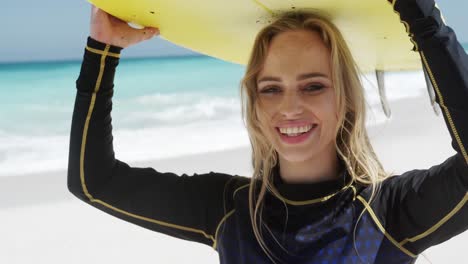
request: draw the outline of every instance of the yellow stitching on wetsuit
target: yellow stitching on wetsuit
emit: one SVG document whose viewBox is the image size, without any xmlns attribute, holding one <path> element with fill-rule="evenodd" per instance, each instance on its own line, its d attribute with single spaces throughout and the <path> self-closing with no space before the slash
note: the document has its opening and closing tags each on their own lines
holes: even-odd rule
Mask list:
<svg viewBox="0 0 468 264">
<path fill-rule="evenodd" d="M 108 52 L 110 48 L 110 45 L 106 45 L 102 55 L 101 56 L 99 73 L 96 82 L 92 95 L 90 104 L 85 122 L 83 133 L 81 146 L 80 161 L 80 178 L 84 194 L 88 197 L 89 201 L 93 199 L 89 193 L 86 186 L 85 182 L 84 173 L 84 156 L 87 136 L 90 119 L 94 108 L 97 93 L 100 87 L 104 71 L 105 65 L 105 60 Z"/>
<path fill-rule="evenodd" d="M 231 177 L 224 185 L 223 192 L 223 213 L 224 215 L 220 222 L 218 223 L 218 227 L 216 228 L 215 235 L 215 240 L 212 247 L 214 248 L 212 249 L 218 250 L 216 249 L 217 239 L 217 230 L 226 216 L 226 196 L 226 188 L 230 183 L 232 181 L 236 178 L 235 177 Z"/>
<path fill-rule="evenodd" d="M 450 113 L 448 109 L 445 105 L 445 103 L 441 92 L 435 79 L 431 69 L 423 52 L 423 51 L 419 51 L 419 49 L 419 48 L 416 43 L 412 40 L 412 41 L 416 46 L 417 49 L 420 53 L 422 60 L 429 74 L 432 84 L 436 91 L 440 100 L 439 106 L 444 110 L 444 112 L 449 122 L 450 127 L 454 135 L 459 146 L 466 163 L 468 163 L 468 154 L 464 147 L 464 146 L 454 124 Z M 392 4 L 394 11 L 399 15 L 401 14 L 396 11 L 395 11 L 394 7 L 397 0 L 394 0 Z M 406 22 L 404 26 L 407 26 L 409 31 L 409 26 Z M 445 22 L 444 20 L 441 12 L 441 17 L 442 17 L 444 24 Z M 437 6 L 436 4 L 436 8 L 438 8 Z M 413 36 L 412 33 L 411 36 Z"/>
<path fill-rule="evenodd" d="M 414 242 L 425 237 L 429 235 L 435 231 L 457 213 L 465 204 L 468 200 L 468 192 L 467 192 L 460 202 L 454 207 L 451 212 L 450 212 L 443 218 L 441 220 L 426 231 L 420 234 L 413 237 L 402 240 L 399 244 L 403 246 L 405 243 L 410 242 Z"/>
<path fill-rule="evenodd" d="M 95 202 L 103 205 L 113 210 L 123 214 L 129 216 L 142 220 L 153 223 L 182 230 L 201 234 L 205 237 L 213 241 L 214 241 L 214 237 L 213 236 L 208 234 L 202 230 L 197 229 L 178 225 L 158 220 L 153 219 L 146 217 L 134 214 L 128 212 L 112 206 L 108 204 L 101 200 L 92 198 L 91 202 Z"/>
<path fill-rule="evenodd" d="M 444 99 L 430 67 L 425 56 L 423 51 L 420 52 L 424 65 L 425 65 L 431 80 L 432 84 L 434 88 L 435 89 L 440 101 L 439 105 L 443 109 L 445 114 L 446 114 L 450 127 L 454 135 L 459 146 L 466 163 L 468 163 L 468 155 L 466 150 L 465 149 L 460 137 L 454 124 L 450 113 L 446 105 L 445 104 Z"/>
<path fill-rule="evenodd" d="M 229 212 L 229 213 L 224 216 L 218 224 L 215 232 L 215 236 L 213 246 L 212 246 L 214 250 L 217 250 L 217 246 L 218 234 L 219 229 L 224 222 L 225 222 L 228 217 L 232 215 L 235 211 L 235 209 L 234 209 Z"/>
<path fill-rule="evenodd" d="M 104 55 L 104 51 L 103 51 L 89 47 L 89 46 L 84 47 L 89 51 L 96 54 L 100 55 Z M 120 58 L 120 54 L 116 53 L 109 52 L 105 52 L 106 56 L 111 56 L 116 58 Z"/>
<path fill-rule="evenodd" d="M 270 14 L 273 14 L 273 11 L 267 7 L 262 3 L 257 0 L 251 0 L 254 2 L 263 9 Z"/>
<path fill-rule="evenodd" d="M 239 191 L 241 189 L 242 189 L 250 185 L 250 183 L 246 184 L 237 188 L 233 193 L 233 198 L 234 198 L 238 190 Z"/>
<path fill-rule="evenodd" d="M 355 201 L 357 193 L 357 191 L 355 187 L 356 186 L 351 185 L 350 187 L 353 191 L 353 201 Z"/>
<path fill-rule="evenodd" d="M 324 202 L 330 199 L 339 193 L 347 189 L 352 185 L 353 181 L 353 179 L 350 179 L 350 182 L 345 186 L 341 189 L 337 191 L 336 192 L 326 196 L 313 199 L 309 200 L 299 201 L 290 200 L 284 197 L 278 192 L 274 186 L 272 186 L 277 192 L 280 199 L 285 202 L 292 205 L 298 205 L 296 206 L 311 204 L 320 202 Z"/>
<path fill-rule="evenodd" d="M 232 181 L 236 178 L 235 177 L 231 177 L 224 185 L 223 192 L 223 214 L 226 214 L 226 199 L 225 201 L 226 195 L 226 188 L 230 183 Z"/>
<path fill-rule="evenodd" d="M 98 203 L 106 207 L 123 214 L 132 217 L 149 222 L 182 230 L 201 234 L 205 237 L 213 241 L 215 241 L 213 236 L 206 233 L 202 230 L 182 226 L 161 221 L 156 220 L 130 213 L 112 206 L 98 199 L 93 198 L 89 193 L 86 186 L 84 174 L 84 156 L 87 136 L 90 119 L 94 108 L 97 93 L 99 90 L 104 72 L 105 66 L 105 60 L 108 54 L 109 49 L 111 45 L 106 45 L 101 58 L 100 63 L 100 67 L 96 83 L 94 90 L 92 94 L 91 101 L 88 111 L 84 127 L 81 146 L 80 161 L 80 178 L 84 194 L 88 197 L 89 201 L 92 202 Z"/>
<path fill-rule="evenodd" d="M 387 239 L 391 241 L 392 243 L 393 244 L 403 252 L 409 256 L 416 258 L 417 256 L 406 249 L 397 242 L 385 229 L 380 222 L 378 218 L 373 211 L 373 210 L 364 198 L 359 195 L 357 197 L 362 203 L 365 207 L 366 211 L 367 210 L 374 222 Z"/>
</svg>

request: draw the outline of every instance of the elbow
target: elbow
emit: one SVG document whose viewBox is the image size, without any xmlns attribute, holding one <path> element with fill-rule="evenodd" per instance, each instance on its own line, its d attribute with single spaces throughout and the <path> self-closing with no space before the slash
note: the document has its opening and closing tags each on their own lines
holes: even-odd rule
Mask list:
<svg viewBox="0 0 468 264">
<path fill-rule="evenodd" d="M 67 176 L 67 187 L 69 192 L 81 200 L 85 200 L 85 196 L 81 183 L 79 172 L 79 170 L 75 169 L 71 166 L 68 167 Z"/>
</svg>

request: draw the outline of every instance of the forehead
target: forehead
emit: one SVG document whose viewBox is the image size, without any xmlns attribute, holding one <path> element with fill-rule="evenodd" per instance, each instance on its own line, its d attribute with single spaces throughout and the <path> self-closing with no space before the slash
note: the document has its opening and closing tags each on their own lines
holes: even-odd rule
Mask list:
<svg viewBox="0 0 468 264">
<path fill-rule="evenodd" d="M 310 72 L 321 72 L 330 76 L 330 52 L 328 48 L 322 40 L 317 32 L 301 30 L 299 31 L 290 31 L 281 33 L 274 37 L 268 49 L 268 52 L 261 71 L 259 77 L 263 75 L 277 75 L 300 74 Z"/>
</svg>

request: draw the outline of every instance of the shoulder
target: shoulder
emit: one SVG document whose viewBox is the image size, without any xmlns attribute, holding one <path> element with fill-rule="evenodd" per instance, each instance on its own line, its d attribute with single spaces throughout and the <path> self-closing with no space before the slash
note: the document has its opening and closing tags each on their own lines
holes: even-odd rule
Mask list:
<svg viewBox="0 0 468 264">
<path fill-rule="evenodd" d="M 225 189 L 229 192 L 229 196 L 231 199 L 235 199 L 235 196 L 241 192 L 243 192 L 249 189 L 251 182 L 251 177 L 236 175 L 234 175 L 229 182 L 227 182 Z"/>
</svg>

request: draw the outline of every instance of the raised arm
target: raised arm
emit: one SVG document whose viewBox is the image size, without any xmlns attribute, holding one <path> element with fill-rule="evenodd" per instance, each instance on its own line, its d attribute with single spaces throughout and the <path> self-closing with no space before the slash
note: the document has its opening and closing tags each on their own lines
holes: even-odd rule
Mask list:
<svg viewBox="0 0 468 264">
<path fill-rule="evenodd" d="M 122 47 L 104 43 L 89 37 L 85 51 L 80 74 L 76 84 L 77 90 L 71 129 L 68 171 L 68 189 L 76 196 L 83 201 L 101 210 L 119 218 L 146 228 L 172 236 L 213 246 L 217 227 L 230 206 L 228 198 L 232 184 L 240 177 L 218 173 L 196 174 L 192 176 L 157 171 L 152 168 L 134 168 L 115 158 L 113 144 L 111 111 L 114 88 L 113 80 Z M 80 224 L 78 220 L 75 224 Z"/>
<path fill-rule="evenodd" d="M 381 206 L 381 213 L 379 217 L 388 234 L 394 239 L 394 243 L 404 251 L 416 255 L 433 245 L 438 244 L 468 229 L 468 111 L 468 56 L 458 41 L 454 32 L 443 20 L 440 11 L 433 0 L 394 0 L 389 1 L 405 26 L 414 45 L 414 51 L 419 53 L 425 68 L 428 72 L 436 94 L 436 101 L 441 107 L 444 119 L 452 139 L 451 145 L 457 153 L 440 164 L 425 170 L 414 170 L 406 172 L 400 176 L 387 179 L 383 184 L 382 192 L 375 206 Z"/>
</svg>

